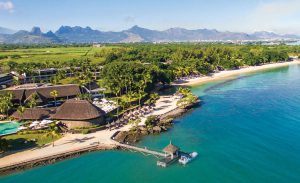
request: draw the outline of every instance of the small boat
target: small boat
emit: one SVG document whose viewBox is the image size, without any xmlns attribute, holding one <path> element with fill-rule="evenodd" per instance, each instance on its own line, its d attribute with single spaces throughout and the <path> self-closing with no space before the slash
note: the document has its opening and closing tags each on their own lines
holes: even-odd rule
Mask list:
<svg viewBox="0 0 300 183">
<path fill-rule="evenodd" d="M 189 154 L 182 154 L 178 161 L 180 162 L 178 163 L 185 165 L 191 161 L 198 156 L 198 153 L 197 152 L 193 152 Z"/>
</svg>

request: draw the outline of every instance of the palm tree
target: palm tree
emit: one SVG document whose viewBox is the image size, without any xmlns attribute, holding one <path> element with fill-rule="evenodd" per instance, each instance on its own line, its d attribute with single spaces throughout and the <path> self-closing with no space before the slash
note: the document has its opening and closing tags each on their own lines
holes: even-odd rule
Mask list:
<svg viewBox="0 0 300 183">
<path fill-rule="evenodd" d="M 46 133 L 46 137 L 52 136 L 51 137 L 52 143 L 52 147 L 54 147 L 54 138 L 59 136 L 59 129 L 56 124 L 53 124 L 49 126 L 50 128 L 48 133 Z"/>
<path fill-rule="evenodd" d="M 8 115 L 9 110 L 13 107 L 13 105 L 11 101 L 13 97 L 12 93 L 7 93 L 3 95 L 0 95 L 0 113 L 2 114 L 6 114 L 7 117 Z"/>
<path fill-rule="evenodd" d="M 15 86 L 20 84 L 20 83 L 19 79 L 18 79 L 14 77 L 13 80 L 13 85 L 15 85 Z"/>
<path fill-rule="evenodd" d="M 8 149 L 8 145 L 9 147 L 7 140 L 6 139 L 2 139 L 0 136 L 0 152 L 3 152 Z"/>
<path fill-rule="evenodd" d="M 33 108 L 37 106 L 37 97 L 38 97 L 36 93 L 33 93 L 31 96 L 31 97 L 27 105 L 29 106 L 27 107 Z"/>
<path fill-rule="evenodd" d="M 54 90 L 50 92 L 50 95 L 54 98 L 55 104 L 55 108 L 56 106 L 56 99 L 58 95 L 58 91 L 56 90 Z"/>
<path fill-rule="evenodd" d="M 153 104 L 159 99 L 159 95 L 157 93 L 154 93 L 150 94 L 150 96 L 148 102 L 149 104 Z"/>
<path fill-rule="evenodd" d="M 23 118 L 23 116 L 25 111 L 25 107 L 23 106 L 19 106 L 17 110 L 21 117 L 22 120 Z"/>
</svg>

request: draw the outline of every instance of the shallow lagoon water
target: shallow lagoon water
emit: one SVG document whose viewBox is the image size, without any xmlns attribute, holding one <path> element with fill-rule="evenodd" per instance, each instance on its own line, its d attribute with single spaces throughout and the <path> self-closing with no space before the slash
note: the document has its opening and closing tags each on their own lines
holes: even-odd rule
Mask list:
<svg viewBox="0 0 300 183">
<path fill-rule="evenodd" d="M 201 107 L 194 109 L 176 120 L 174 127 L 169 131 L 160 135 L 147 137 L 137 145 L 159 150 L 171 141 L 185 151 L 197 151 L 199 155 L 196 160 L 184 167 L 176 164 L 164 169 L 156 166 L 156 158 L 152 156 L 145 156 L 139 153 L 120 151 L 111 151 L 90 153 L 77 158 L 60 162 L 56 164 L 38 168 L 0 178 L 0 183 L 13 182 L 54 182 L 58 183 L 67 182 L 154 182 L 196 182 L 215 183 L 219 182 L 226 183 L 237 182 L 241 183 L 260 182 L 285 183 L 300 182 L 300 70 L 300 66 L 292 66 L 248 75 L 242 75 L 233 80 L 213 82 L 197 87 L 192 88 L 193 92 L 201 98 L 202 102 Z"/>
</svg>

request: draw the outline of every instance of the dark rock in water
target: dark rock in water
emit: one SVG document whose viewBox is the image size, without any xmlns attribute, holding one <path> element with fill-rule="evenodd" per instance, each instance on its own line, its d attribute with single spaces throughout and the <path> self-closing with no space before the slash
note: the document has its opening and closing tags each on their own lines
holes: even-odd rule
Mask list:
<svg viewBox="0 0 300 183">
<path fill-rule="evenodd" d="M 161 126 L 162 131 L 167 131 L 167 128 L 165 126 Z"/>
<path fill-rule="evenodd" d="M 145 136 L 149 134 L 150 133 L 146 130 L 142 130 L 141 133 L 141 135 Z"/>
<path fill-rule="evenodd" d="M 116 141 L 121 143 L 125 143 L 125 140 L 127 136 L 128 132 L 123 131 L 119 132 L 115 137 L 114 140 L 116 140 Z"/>
<path fill-rule="evenodd" d="M 125 142 L 128 143 L 134 143 L 138 142 L 141 138 L 142 136 L 140 132 L 136 131 L 137 132 L 129 132 L 129 133 L 126 138 Z"/>
<path fill-rule="evenodd" d="M 141 126 L 140 128 L 139 126 L 139 130 L 143 131 L 147 131 L 148 130 L 145 126 Z"/>
<path fill-rule="evenodd" d="M 164 118 L 163 120 L 162 118 L 158 124 L 164 126 L 168 126 L 172 125 L 174 119 L 172 118 Z"/>
<path fill-rule="evenodd" d="M 153 131 L 156 133 L 160 133 L 162 131 L 161 127 L 157 126 L 155 126 L 154 128 L 153 126 Z"/>
</svg>

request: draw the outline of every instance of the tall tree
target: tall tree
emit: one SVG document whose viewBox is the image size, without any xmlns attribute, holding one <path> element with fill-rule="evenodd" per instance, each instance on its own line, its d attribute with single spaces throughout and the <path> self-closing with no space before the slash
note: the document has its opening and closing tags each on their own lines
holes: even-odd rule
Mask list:
<svg viewBox="0 0 300 183">
<path fill-rule="evenodd" d="M 54 98 L 55 104 L 55 108 L 56 106 L 56 100 L 58 95 L 58 91 L 56 90 L 54 90 L 50 92 L 50 95 Z"/>
</svg>

